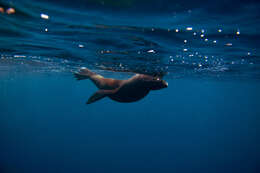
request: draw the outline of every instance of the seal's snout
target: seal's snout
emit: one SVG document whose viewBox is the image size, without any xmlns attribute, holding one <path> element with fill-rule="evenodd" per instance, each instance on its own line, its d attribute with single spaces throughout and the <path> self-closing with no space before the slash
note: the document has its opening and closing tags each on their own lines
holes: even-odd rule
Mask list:
<svg viewBox="0 0 260 173">
<path fill-rule="evenodd" d="M 163 80 L 163 85 L 166 89 L 168 86 L 168 82 L 167 82 Z"/>
</svg>

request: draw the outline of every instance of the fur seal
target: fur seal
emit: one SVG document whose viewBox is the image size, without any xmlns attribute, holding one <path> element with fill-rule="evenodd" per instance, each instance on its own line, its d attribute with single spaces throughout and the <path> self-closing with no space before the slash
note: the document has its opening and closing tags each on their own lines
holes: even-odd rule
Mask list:
<svg viewBox="0 0 260 173">
<path fill-rule="evenodd" d="M 75 78 L 78 80 L 89 79 L 96 85 L 99 90 L 91 96 L 88 100 L 86 104 L 90 104 L 103 98 L 107 96 L 114 101 L 126 103 L 133 102 L 137 101 L 143 98 L 152 90 L 157 90 L 165 88 L 168 86 L 168 83 L 160 78 L 161 77 L 156 77 L 148 75 L 142 74 L 137 74 L 130 78 L 126 80 L 120 80 L 109 78 L 105 78 L 97 73 L 93 72 L 86 68 L 81 68 L 78 73 L 74 73 Z"/>
</svg>

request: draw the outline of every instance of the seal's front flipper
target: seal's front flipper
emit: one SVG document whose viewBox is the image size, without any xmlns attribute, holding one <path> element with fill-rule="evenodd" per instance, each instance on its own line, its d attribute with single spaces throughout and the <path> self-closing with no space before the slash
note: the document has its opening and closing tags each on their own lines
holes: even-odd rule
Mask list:
<svg viewBox="0 0 260 173">
<path fill-rule="evenodd" d="M 88 100 L 86 104 L 90 104 L 99 100 L 111 94 L 113 94 L 117 91 L 113 90 L 100 90 L 98 91 L 91 96 Z"/>
</svg>

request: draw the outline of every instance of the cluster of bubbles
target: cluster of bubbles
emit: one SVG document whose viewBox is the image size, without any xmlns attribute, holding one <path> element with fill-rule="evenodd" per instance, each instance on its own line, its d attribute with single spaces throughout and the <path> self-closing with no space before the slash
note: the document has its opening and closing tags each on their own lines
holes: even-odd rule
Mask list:
<svg viewBox="0 0 260 173">
<path fill-rule="evenodd" d="M 217 66 L 218 67 L 222 67 L 225 65 L 244 64 L 250 64 L 250 65 L 254 64 L 253 62 L 249 62 L 249 61 L 246 62 L 244 58 L 236 60 L 237 61 L 225 61 L 224 58 L 213 55 L 208 55 L 204 53 L 199 52 L 198 49 L 192 49 L 191 45 L 189 43 L 189 39 L 184 39 L 183 42 L 182 48 L 179 52 L 174 55 L 169 55 L 168 65 L 173 65 L 180 64 L 189 65 L 193 66 L 195 70 L 199 70 L 206 69 L 210 70 L 209 66 L 211 66 L 213 71 L 215 71 Z M 210 40 L 211 39 L 207 38 L 206 30 L 204 29 L 194 31 L 193 27 L 187 27 L 183 29 L 178 28 L 174 29 L 169 29 L 166 31 L 171 32 L 179 33 L 183 32 L 187 33 L 191 32 L 194 37 L 193 37 L 189 37 L 193 39 L 194 39 L 195 36 L 200 39 L 204 42 L 208 44 L 212 44 L 212 46 L 219 44 L 218 40 L 214 39 Z M 225 43 L 219 46 L 233 47 L 231 46 L 233 46 L 232 42 L 227 42 Z M 241 33 L 239 29 L 238 29 L 232 34 L 238 37 L 239 37 Z M 251 56 L 251 52 L 250 51 L 246 52 L 245 51 L 245 56 Z M 215 31 L 218 33 L 222 33 L 223 29 L 220 28 Z M 149 50 L 148 53 L 156 53 L 156 51 L 154 50 Z M 223 69 L 227 70 L 228 68 L 224 67 L 226 68 L 218 68 L 221 70 L 219 71 L 224 71 Z M 150 30 L 155 31 L 154 27 Z"/>
</svg>

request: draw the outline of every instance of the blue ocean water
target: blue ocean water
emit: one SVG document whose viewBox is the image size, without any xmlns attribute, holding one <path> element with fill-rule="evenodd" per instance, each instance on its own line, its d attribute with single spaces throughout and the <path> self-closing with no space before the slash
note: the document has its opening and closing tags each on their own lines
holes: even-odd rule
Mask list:
<svg viewBox="0 0 260 173">
<path fill-rule="evenodd" d="M 0 15 L 0 169 L 0 173 L 71 172 L 96 172 L 100 173 L 121 172 L 179 172 L 184 173 L 233 172 L 254 173 L 259 172 L 260 148 L 259 134 L 260 114 L 260 54 L 259 50 L 260 40 L 260 3 L 255 0 L 198 1 L 142 0 L 85 0 L 63 1 L 53 0 L 0 0 L 0 6 L 5 10 Z M 84 104 L 97 89 L 89 80 L 76 81 L 72 74 L 84 66 L 107 77 L 126 79 L 135 73 L 154 74 L 164 74 L 164 78 L 169 84 L 168 88 L 152 92 L 145 98 L 137 102 L 124 104 L 115 102 L 107 98 L 89 105 Z M 16 9 L 12 15 L 5 11 L 10 8 Z"/>
</svg>

